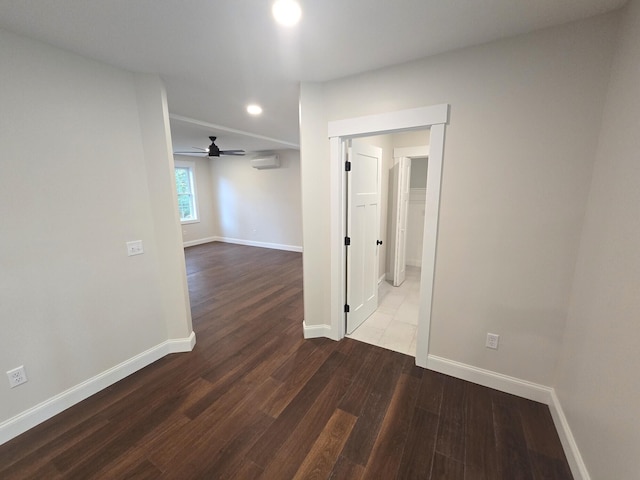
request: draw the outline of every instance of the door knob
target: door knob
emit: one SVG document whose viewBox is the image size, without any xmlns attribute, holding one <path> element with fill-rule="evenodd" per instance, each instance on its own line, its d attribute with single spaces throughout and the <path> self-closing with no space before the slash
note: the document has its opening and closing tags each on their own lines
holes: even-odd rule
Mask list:
<svg viewBox="0 0 640 480">
<path fill-rule="evenodd" d="M 376 244 L 378 245 L 382 245 L 383 243 L 383 241 L 379 240 L 377 240 Z"/>
</svg>

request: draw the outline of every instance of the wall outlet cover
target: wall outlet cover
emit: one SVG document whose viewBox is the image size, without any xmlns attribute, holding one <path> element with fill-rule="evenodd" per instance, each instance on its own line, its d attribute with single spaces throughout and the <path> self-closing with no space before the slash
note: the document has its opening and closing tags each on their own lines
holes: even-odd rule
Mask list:
<svg viewBox="0 0 640 480">
<path fill-rule="evenodd" d="M 132 241 L 126 242 L 128 256 L 130 256 L 139 255 L 144 253 L 143 245 L 141 240 L 135 240 L 137 241 Z"/>
<path fill-rule="evenodd" d="M 496 334 L 490 333 L 488 333 L 487 336 L 486 343 L 486 347 L 489 348 L 494 349 L 498 349 L 500 336 Z"/>
<path fill-rule="evenodd" d="M 13 388 L 26 382 L 27 380 L 26 372 L 23 365 L 14 369 L 10 370 L 6 372 L 9 380 L 9 384 L 11 388 Z"/>
</svg>

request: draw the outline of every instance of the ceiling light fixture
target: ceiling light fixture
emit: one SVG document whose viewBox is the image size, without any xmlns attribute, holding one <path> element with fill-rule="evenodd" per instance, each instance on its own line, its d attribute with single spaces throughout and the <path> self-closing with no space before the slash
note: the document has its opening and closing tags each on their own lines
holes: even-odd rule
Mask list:
<svg viewBox="0 0 640 480">
<path fill-rule="evenodd" d="M 262 113 L 262 109 L 259 105 L 255 104 L 249 104 L 246 109 L 249 114 L 254 115 L 259 115 Z"/>
<path fill-rule="evenodd" d="M 272 9 L 272 13 L 277 22 L 283 26 L 290 27 L 298 23 L 301 17 L 301 8 L 299 4 L 296 0 L 276 0 L 273 4 Z"/>
</svg>

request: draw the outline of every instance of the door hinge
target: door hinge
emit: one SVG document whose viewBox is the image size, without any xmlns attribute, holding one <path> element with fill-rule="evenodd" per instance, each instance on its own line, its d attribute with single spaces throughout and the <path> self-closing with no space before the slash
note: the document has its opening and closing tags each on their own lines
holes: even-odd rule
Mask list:
<svg viewBox="0 0 640 480">
<path fill-rule="evenodd" d="M 350 246 L 350 237 L 346 236 L 344 240 L 344 245 L 346 246 Z"/>
<path fill-rule="evenodd" d="M 350 309 L 350 306 L 347 304 L 345 304 L 344 307 L 344 311 L 345 313 L 349 313 Z"/>
<path fill-rule="evenodd" d="M 351 171 L 351 163 L 350 161 L 346 161 L 345 164 L 345 171 L 347 172 Z"/>
</svg>

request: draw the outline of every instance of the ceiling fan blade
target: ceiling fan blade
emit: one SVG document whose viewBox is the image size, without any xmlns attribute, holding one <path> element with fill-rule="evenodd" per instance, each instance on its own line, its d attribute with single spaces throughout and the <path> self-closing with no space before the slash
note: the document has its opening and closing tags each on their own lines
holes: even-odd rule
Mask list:
<svg viewBox="0 0 640 480">
<path fill-rule="evenodd" d="M 172 152 L 176 155 L 206 156 L 211 157 L 218 157 L 222 155 L 235 156 L 245 156 L 245 151 L 240 149 L 228 150 L 220 150 L 218 146 L 214 144 L 217 137 L 213 136 L 208 136 L 212 143 L 207 149 L 199 147 L 191 147 L 194 149 L 203 151 L 178 151 Z"/>
<path fill-rule="evenodd" d="M 228 155 L 243 156 L 245 155 L 245 151 L 243 150 L 221 150 L 220 153 L 222 155 Z"/>
</svg>

